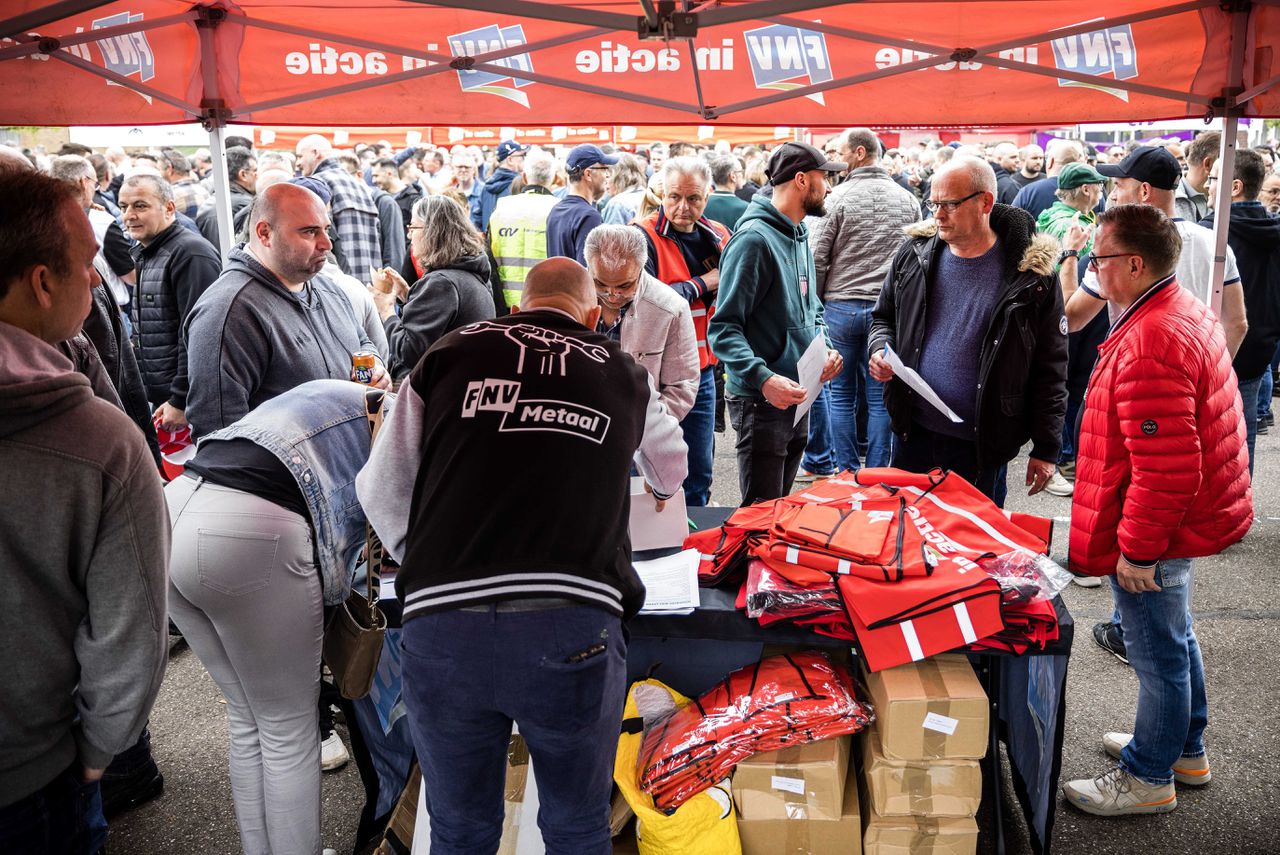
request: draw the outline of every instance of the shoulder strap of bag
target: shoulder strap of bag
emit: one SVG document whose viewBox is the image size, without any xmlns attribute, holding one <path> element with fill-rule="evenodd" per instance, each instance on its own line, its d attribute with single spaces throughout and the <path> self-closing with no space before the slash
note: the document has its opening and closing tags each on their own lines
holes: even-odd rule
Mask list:
<svg viewBox="0 0 1280 855">
<path fill-rule="evenodd" d="M 366 596 L 371 612 L 377 603 L 385 551 L 380 539 L 370 524 L 366 522 L 367 538 L 367 587 Z M 383 418 L 384 391 L 379 389 L 368 389 L 365 394 L 365 407 L 371 435 L 370 448 L 375 440 L 381 426 Z"/>
</svg>

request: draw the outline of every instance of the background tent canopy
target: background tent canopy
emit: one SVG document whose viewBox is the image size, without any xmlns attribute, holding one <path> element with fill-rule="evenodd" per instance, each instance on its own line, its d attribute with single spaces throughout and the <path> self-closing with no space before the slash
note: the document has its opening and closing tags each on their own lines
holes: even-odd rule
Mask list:
<svg viewBox="0 0 1280 855">
<path fill-rule="evenodd" d="M 693 4 L 696 33 L 692 39 L 642 40 L 637 35 L 640 2 L 543 3 L 526 0 L 389 0 L 356 6 L 347 0 L 319 0 L 304 6 L 283 0 L 219 1 L 202 7 L 174 0 L 67 0 L 52 4 L 7 1 L 0 42 L 0 122 L 11 124 L 142 124 L 209 119 L 264 124 L 360 125 L 379 124 L 483 126 L 731 123 L 760 125 L 899 124 L 1065 124 L 1206 115 L 1227 86 L 1233 15 L 1213 0 L 1167 4 L 1153 0 L 1116 0 L 1099 7 L 1063 0 L 830 4 L 816 0 L 762 0 Z M 1277 115 L 1280 101 L 1268 88 L 1276 79 L 1270 46 L 1280 41 L 1275 0 L 1262 0 L 1247 11 L 1248 50 L 1242 71 L 1245 115 Z"/>
</svg>

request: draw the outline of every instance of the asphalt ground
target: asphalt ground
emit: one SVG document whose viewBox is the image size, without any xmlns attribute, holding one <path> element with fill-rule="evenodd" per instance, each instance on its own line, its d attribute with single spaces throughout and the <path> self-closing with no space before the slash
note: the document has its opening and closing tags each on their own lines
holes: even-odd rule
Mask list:
<svg viewBox="0 0 1280 855">
<path fill-rule="evenodd" d="M 1280 596 L 1275 572 L 1280 551 L 1280 429 L 1259 437 L 1254 489 L 1256 523 L 1245 539 L 1222 554 L 1195 561 L 1193 611 L 1205 666 L 1211 718 L 1206 738 L 1213 774 L 1212 783 L 1200 789 L 1179 787 L 1177 811 L 1157 816 L 1105 820 L 1081 813 L 1060 801 L 1052 849 L 1061 855 L 1127 855 L 1151 851 L 1169 855 L 1261 855 L 1280 852 Z M 163 796 L 114 819 L 107 848 L 112 855 L 163 853 L 229 855 L 240 852 L 227 771 L 227 725 L 220 693 L 191 651 L 184 644 L 175 649 L 151 721 L 153 750 L 166 782 Z M 1132 730 L 1138 687 L 1133 671 L 1094 644 L 1089 628 L 1112 613 L 1109 587 L 1087 589 L 1072 585 L 1063 596 L 1076 621 L 1076 637 L 1069 670 L 1062 780 L 1092 776 L 1109 768 L 1099 740 L 1106 730 Z M 350 853 L 363 795 L 354 763 L 323 776 L 323 844 Z M 1010 465 L 1008 508 L 1056 518 L 1053 556 L 1061 562 L 1065 557 L 1070 500 L 1045 494 L 1028 497 L 1020 486 L 1026 466 L 1025 456 Z M 718 436 L 712 501 L 726 506 L 739 503 L 732 431 Z M 1015 829 L 1010 836 L 1010 855 L 1026 850 Z"/>
</svg>

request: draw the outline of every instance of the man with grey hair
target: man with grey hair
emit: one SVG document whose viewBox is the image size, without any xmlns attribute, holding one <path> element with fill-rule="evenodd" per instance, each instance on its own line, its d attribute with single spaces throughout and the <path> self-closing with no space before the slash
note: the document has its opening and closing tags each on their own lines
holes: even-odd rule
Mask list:
<svg viewBox="0 0 1280 855">
<path fill-rule="evenodd" d="M 673 288 L 690 306 L 698 350 L 700 375 L 697 396 L 693 407 L 680 423 L 689 452 L 689 473 L 683 485 L 687 506 L 705 506 L 710 500 L 714 450 L 715 404 L 715 359 L 707 343 L 707 325 L 714 311 L 714 296 L 719 284 L 719 269 L 721 253 L 730 235 L 727 227 L 706 217 L 704 213 L 712 187 L 712 172 L 705 162 L 693 157 L 675 157 L 664 161 L 661 172 L 663 191 L 660 209 L 633 224 L 645 235 L 647 250 L 646 272 Z"/>
<path fill-rule="evenodd" d="M 836 469 L 855 470 L 860 467 L 858 426 L 864 417 L 867 428 L 865 465 L 873 467 L 889 466 L 893 433 L 882 401 L 883 387 L 867 374 L 868 344 L 872 312 L 892 260 L 907 237 L 904 228 L 920 220 L 920 204 L 914 195 L 897 184 L 880 162 L 880 139 L 868 129 L 857 128 L 843 134 L 837 146 L 838 156 L 850 167 L 845 180 L 827 198 L 827 216 L 811 219 L 810 244 L 814 257 L 817 293 L 823 301 L 826 322 L 833 347 L 839 352 L 848 368 L 832 379 L 830 415 Z"/>
<path fill-rule="evenodd" d="M 391 383 L 376 348 L 357 320 L 350 301 L 340 288 L 319 275 L 332 245 L 327 234 L 328 218 L 323 200 L 308 189 L 286 182 L 266 187 L 251 208 L 249 241 L 231 251 L 226 269 L 193 310 L 186 328 L 191 371 L 188 412 L 193 434 L 199 437 L 234 423 L 261 403 L 311 379 L 355 380 L 351 357 L 356 354 L 375 355 L 373 385 L 386 389 Z"/>
<path fill-rule="evenodd" d="M 210 197 L 208 190 L 202 186 L 192 172 L 190 161 L 185 155 L 171 148 L 166 148 L 161 150 L 161 174 L 173 188 L 177 210 L 189 217 L 196 218 L 200 206 Z"/>
<path fill-rule="evenodd" d="M 1049 141 L 1045 151 L 1045 178 L 1032 182 L 1018 192 L 1011 204 L 1026 211 L 1035 219 L 1046 209 L 1052 206 L 1056 200 L 1057 176 L 1068 163 L 1085 162 L 1085 152 L 1083 144 L 1075 140 L 1056 138 Z"/>
<path fill-rule="evenodd" d="M 1212 169 L 1218 158 L 1221 144 L 1221 133 L 1216 130 L 1200 134 L 1185 147 L 1186 165 L 1185 173 L 1175 193 L 1175 210 L 1178 217 L 1192 223 L 1198 223 L 1209 214 L 1210 206 L 1208 195 L 1208 180 Z"/>
<path fill-rule="evenodd" d="M 50 172 L 51 176 L 74 186 L 80 195 L 99 245 L 96 267 L 117 306 L 124 310 L 130 303 L 135 279 L 134 261 L 130 252 L 130 245 L 115 217 L 94 204 L 98 182 L 96 170 L 88 159 L 78 155 L 65 155 L 54 158 Z"/>
<path fill-rule="evenodd" d="M 601 225 L 588 234 L 584 250 L 588 268 L 602 311 L 596 330 L 620 342 L 622 348 L 650 373 L 665 406 L 677 420 L 682 420 L 693 406 L 699 387 L 698 357 L 693 324 L 688 302 L 646 271 L 647 251 L 643 233 L 623 225 Z"/>
<path fill-rule="evenodd" d="M 138 244 L 132 250 L 136 271 L 136 292 L 132 312 L 138 361 L 149 401 L 154 408 L 154 418 L 164 429 L 173 431 L 185 426 L 188 365 L 184 325 L 198 300 L 221 274 L 221 257 L 207 241 L 175 222 L 175 206 L 171 186 L 159 177 L 139 173 L 124 180 L 119 195 L 125 229 Z"/>
<path fill-rule="evenodd" d="M 935 218 L 909 228 L 910 238 L 896 254 L 872 315 L 870 375 L 887 384 L 883 398 L 898 439 L 892 465 L 916 473 L 941 468 L 953 470 L 1000 504 L 1005 491 L 997 478 L 1029 439 L 1032 445 L 1025 483 L 1033 494 L 1042 490 L 1056 469 L 1066 402 L 1067 324 L 1055 272 L 1056 241 L 1035 233 L 1034 222 L 1023 210 L 995 203 L 996 181 L 991 166 L 979 158 L 956 157 L 934 174 L 928 206 Z M 960 420 L 955 422 L 897 381 L 884 355 L 891 347 L 907 367 L 916 370 Z"/>
<path fill-rule="evenodd" d="M 538 148 L 519 154 L 524 182 L 523 188 L 517 193 L 501 196 L 489 216 L 488 242 L 492 257 L 491 267 L 496 281 L 494 290 L 500 290 L 507 308 L 518 306 L 523 285 L 530 269 L 540 261 L 548 257 L 546 234 L 548 215 L 558 201 L 549 189 L 556 176 L 557 160 Z"/>
</svg>

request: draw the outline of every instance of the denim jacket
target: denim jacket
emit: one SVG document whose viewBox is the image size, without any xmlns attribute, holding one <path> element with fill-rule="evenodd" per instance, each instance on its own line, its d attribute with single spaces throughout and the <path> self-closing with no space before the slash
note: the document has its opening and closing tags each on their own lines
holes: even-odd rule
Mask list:
<svg viewBox="0 0 1280 855">
<path fill-rule="evenodd" d="M 200 439 L 200 443 L 245 438 L 276 455 L 295 478 L 309 510 L 316 541 L 316 550 L 326 606 L 340 604 L 348 595 L 358 555 L 366 537 L 366 518 L 356 494 L 355 477 L 367 460 L 370 452 L 370 430 L 365 411 L 365 386 L 348 381 L 324 379 L 307 382 L 261 404 L 237 422 Z M 394 395 L 385 396 L 388 413 Z"/>
</svg>

